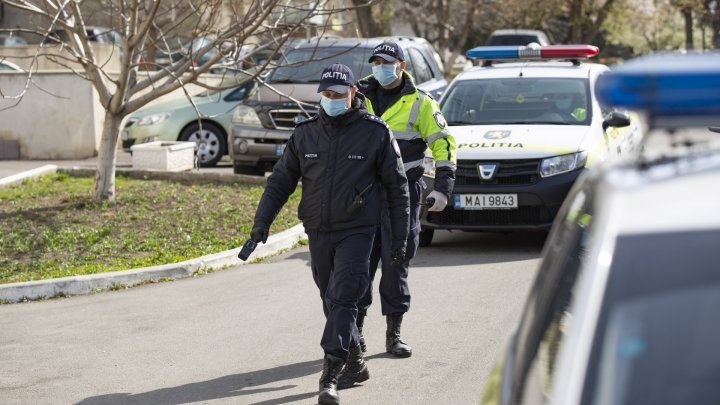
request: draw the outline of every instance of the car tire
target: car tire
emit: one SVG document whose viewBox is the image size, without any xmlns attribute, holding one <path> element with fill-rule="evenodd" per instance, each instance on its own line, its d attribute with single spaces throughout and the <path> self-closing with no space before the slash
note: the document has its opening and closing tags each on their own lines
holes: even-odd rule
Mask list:
<svg viewBox="0 0 720 405">
<path fill-rule="evenodd" d="M 422 247 L 427 247 L 431 245 L 434 234 L 434 229 L 421 229 L 420 233 L 419 234 L 419 246 Z"/>
<path fill-rule="evenodd" d="M 251 175 L 264 176 L 265 172 L 264 166 L 259 166 L 247 165 L 241 164 L 234 160 L 233 165 L 233 173 L 238 174 Z"/>
<path fill-rule="evenodd" d="M 225 133 L 218 125 L 207 122 L 202 122 L 202 131 L 199 123 L 193 122 L 182 131 L 178 139 L 182 141 L 196 142 L 196 153 L 198 156 L 198 164 L 202 167 L 215 167 L 226 153 L 227 149 L 227 145 Z"/>
</svg>

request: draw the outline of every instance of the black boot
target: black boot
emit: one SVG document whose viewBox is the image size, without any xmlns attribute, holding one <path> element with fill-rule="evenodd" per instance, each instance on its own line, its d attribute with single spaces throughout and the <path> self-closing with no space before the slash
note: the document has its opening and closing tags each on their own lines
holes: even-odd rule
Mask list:
<svg viewBox="0 0 720 405">
<path fill-rule="evenodd" d="M 356 324 L 358 329 L 359 335 L 359 343 L 361 350 L 363 353 L 367 352 L 366 345 L 362 330 L 364 324 L 365 314 L 358 313 L 356 320 Z"/>
<path fill-rule="evenodd" d="M 324 358 L 323 371 L 319 383 L 319 405 L 339 405 L 339 397 L 337 393 L 337 387 L 338 377 L 345 363 L 343 359 L 326 353 Z"/>
<path fill-rule="evenodd" d="M 403 317 L 403 313 L 397 313 L 386 316 L 387 323 L 386 338 L 386 349 L 387 353 L 390 353 L 397 357 L 410 357 L 412 353 L 411 347 L 402 341 L 400 335 L 401 324 Z"/>
<path fill-rule="evenodd" d="M 363 359 L 363 354 L 359 345 L 350 349 L 350 354 L 344 369 L 340 374 L 338 378 L 337 389 L 343 389 L 351 387 L 353 384 L 367 381 L 370 377 L 369 371 L 366 364 Z"/>
</svg>

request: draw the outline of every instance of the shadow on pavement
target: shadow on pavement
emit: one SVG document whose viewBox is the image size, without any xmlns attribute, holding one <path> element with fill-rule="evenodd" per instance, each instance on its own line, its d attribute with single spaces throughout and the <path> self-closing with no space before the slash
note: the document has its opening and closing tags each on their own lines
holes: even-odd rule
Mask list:
<svg viewBox="0 0 720 405">
<path fill-rule="evenodd" d="M 302 377 L 314 374 L 320 375 L 322 368 L 322 360 L 309 361 L 262 370 L 226 376 L 211 380 L 183 385 L 169 388 L 164 388 L 137 394 L 119 393 L 100 395 L 84 399 L 77 404 L 79 405 L 120 404 L 145 404 L 168 405 L 191 403 L 277 391 L 295 388 L 297 385 L 285 385 L 278 387 L 259 388 L 259 386 Z M 314 389 L 312 392 L 287 396 L 255 403 L 257 405 L 272 405 L 310 398 L 318 394 Z"/>
</svg>

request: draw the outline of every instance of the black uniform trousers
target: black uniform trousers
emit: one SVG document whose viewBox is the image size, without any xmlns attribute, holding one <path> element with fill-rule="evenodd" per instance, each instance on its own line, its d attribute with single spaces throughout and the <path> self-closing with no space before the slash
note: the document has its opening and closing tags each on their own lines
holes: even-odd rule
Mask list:
<svg viewBox="0 0 720 405">
<path fill-rule="evenodd" d="M 344 230 L 332 231 L 307 230 L 311 259 L 311 267 L 315 283 L 319 289 L 326 321 L 321 343 L 324 352 L 347 360 L 350 347 L 359 344 L 359 335 L 356 323 L 358 311 L 358 301 L 369 288 L 369 258 L 375 233 L 375 226 L 366 226 Z"/>
<path fill-rule="evenodd" d="M 382 273 L 379 286 L 379 290 L 381 302 L 381 311 L 383 315 L 408 312 L 410 305 L 410 293 L 408 283 L 408 278 L 410 262 L 417 252 L 419 246 L 420 220 L 420 201 L 426 186 L 424 181 L 421 177 L 414 181 L 409 181 L 410 212 L 409 225 L 409 231 L 406 248 L 405 260 L 400 264 L 392 265 L 392 236 L 387 203 L 384 204 L 381 217 L 381 224 L 376 230 L 376 234 L 370 258 L 370 285 L 365 294 L 359 302 L 360 313 L 366 314 L 368 309 L 372 303 L 372 287 L 379 262 L 382 262 Z"/>
</svg>

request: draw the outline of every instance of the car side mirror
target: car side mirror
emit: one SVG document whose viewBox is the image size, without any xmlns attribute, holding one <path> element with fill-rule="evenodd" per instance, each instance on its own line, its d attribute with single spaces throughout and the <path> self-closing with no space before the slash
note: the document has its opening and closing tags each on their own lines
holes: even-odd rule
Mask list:
<svg viewBox="0 0 720 405">
<path fill-rule="evenodd" d="M 609 127 L 628 127 L 631 123 L 629 115 L 627 113 L 618 111 L 612 111 L 609 117 L 603 121 L 603 129 L 607 129 Z"/>
</svg>

